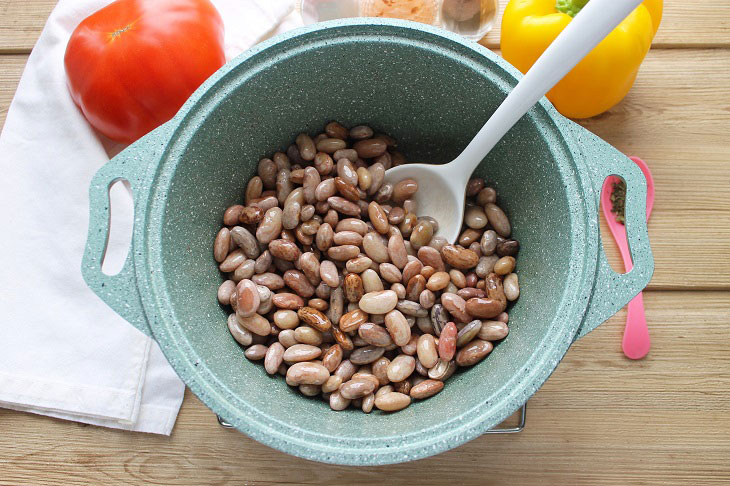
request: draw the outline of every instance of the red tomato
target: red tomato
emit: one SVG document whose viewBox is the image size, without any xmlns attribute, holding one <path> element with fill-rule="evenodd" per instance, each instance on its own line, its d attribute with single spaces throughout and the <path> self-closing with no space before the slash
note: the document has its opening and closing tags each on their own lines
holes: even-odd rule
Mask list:
<svg viewBox="0 0 730 486">
<path fill-rule="evenodd" d="M 223 43 L 224 28 L 220 15 L 209 0 L 117 0 L 83 20 L 72 34 L 66 49 L 64 64 L 72 97 L 92 126 L 113 140 L 130 143 L 172 118 L 193 91 L 225 62 Z"/>
</svg>

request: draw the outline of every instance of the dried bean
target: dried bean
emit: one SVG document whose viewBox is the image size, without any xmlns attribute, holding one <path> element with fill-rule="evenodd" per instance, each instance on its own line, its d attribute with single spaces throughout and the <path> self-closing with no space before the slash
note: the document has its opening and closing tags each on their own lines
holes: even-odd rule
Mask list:
<svg viewBox="0 0 730 486">
<path fill-rule="evenodd" d="M 345 297 L 349 303 L 358 303 L 365 293 L 362 278 L 358 274 L 350 273 L 346 275 L 343 282 Z"/>
<path fill-rule="evenodd" d="M 268 347 L 260 344 L 254 344 L 247 349 L 244 353 L 245 357 L 250 360 L 253 361 L 264 359 L 268 350 Z"/>
<path fill-rule="evenodd" d="M 362 398 L 373 393 L 378 385 L 371 382 L 373 381 L 354 378 L 342 384 L 339 391 L 342 396 L 347 399 L 353 399 Z"/>
<path fill-rule="evenodd" d="M 317 385 L 322 385 L 329 379 L 330 375 L 329 371 L 324 366 L 320 364 L 309 362 L 300 362 L 294 364 L 288 368 L 286 378 L 288 383 L 296 385 L 304 384 Z"/>
<path fill-rule="evenodd" d="M 365 252 L 369 258 L 378 263 L 384 263 L 390 260 L 388 249 L 380 235 L 375 232 L 369 232 L 364 236 L 362 244 Z"/>
<path fill-rule="evenodd" d="M 219 230 L 216 236 L 214 244 L 214 258 L 216 262 L 221 263 L 225 260 L 228 254 L 231 243 L 231 239 L 230 230 L 224 227 Z"/>
<path fill-rule="evenodd" d="M 327 255 L 332 259 L 338 261 L 345 261 L 355 257 L 359 255 L 360 251 L 359 247 L 354 245 L 341 245 L 330 247 L 327 251 Z"/>
<path fill-rule="evenodd" d="M 298 362 L 311 361 L 317 358 L 322 354 L 322 350 L 316 346 L 305 344 L 294 344 L 286 349 L 283 353 L 283 360 L 288 363 L 294 363 Z"/>
<path fill-rule="evenodd" d="M 366 322 L 368 318 L 368 314 L 359 309 L 355 309 L 345 314 L 340 318 L 339 322 L 339 326 L 342 331 L 345 332 L 357 331 L 359 327 Z"/>
<path fill-rule="evenodd" d="M 504 277 L 503 283 L 504 293 L 508 301 L 512 301 L 516 300 L 519 296 L 520 292 L 519 283 L 517 274 L 513 273 L 510 273 Z"/>
<path fill-rule="evenodd" d="M 397 310 L 408 316 L 417 317 L 424 317 L 428 315 L 428 310 L 422 308 L 418 302 L 407 300 L 399 300 L 396 306 Z"/>
<path fill-rule="evenodd" d="M 279 293 L 272 296 L 272 303 L 275 308 L 281 309 L 296 310 L 304 306 L 304 301 L 301 297 L 296 294 L 292 293 L 285 292 L 283 293 Z"/>
<path fill-rule="evenodd" d="M 424 246 L 418 249 L 418 258 L 424 265 L 433 267 L 437 271 L 444 271 L 445 267 L 441 255 L 441 253 L 437 250 L 429 246 Z M 446 246 L 441 249 L 443 250 Z"/>
<path fill-rule="evenodd" d="M 315 346 L 319 346 L 323 341 L 322 337 L 322 333 L 315 329 L 307 326 L 298 326 L 294 331 L 294 336 L 296 340 L 300 343 L 305 344 L 309 344 Z"/>
<path fill-rule="evenodd" d="M 367 343 L 373 346 L 385 347 L 390 346 L 393 342 L 387 330 L 381 326 L 370 322 L 365 322 L 360 325 L 358 329 L 358 335 Z"/>
<path fill-rule="evenodd" d="M 367 346 L 361 348 L 355 349 L 351 354 L 349 358 L 352 363 L 360 365 L 372 363 L 381 357 L 385 351 L 383 347 L 371 346 Z"/>
<path fill-rule="evenodd" d="M 260 336 L 268 336 L 271 332 L 271 325 L 266 318 L 258 314 L 254 314 L 251 316 L 241 316 L 237 311 L 237 319 L 241 325 L 253 333 Z"/>
<path fill-rule="evenodd" d="M 384 394 L 375 399 L 375 406 L 381 410 L 391 412 L 401 410 L 410 405 L 411 400 L 410 396 L 396 392 L 389 392 L 391 393 Z"/>
<path fill-rule="evenodd" d="M 507 238 L 511 232 L 511 225 L 506 215 L 500 207 L 493 203 L 487 203 L 484 208 L 486 214 L 488 219 L 489 223 L 500 236 Z"/>
<path fill-rule="evenodd" d="M 351 339 L 348 335 L 344 333 L 337 327 L 331 327 L 331 333 L 335 340 L 345 351 L 349 351 L 353 349 L 354 345 Z"/>
<path fill-rule="evenodd" d="M 272 375 L 277 373 L 279 367 L 282 363 L 285 352 L 284 346 L 280 342 L 276 342 L 270 345 L 265 355 L 264 362 L 264 367 L 267 373 Z"/>
<path fill-rule="evenodd" d="M 494 265 L 494 272 L 498 275 L 504 276 L 510 273 L 514 270 L 515 266 L 515 258 L 511 256 L 504 256 L 497 261 Z"/>
<path fill-rule="evenodd" d="M 365 312 L 372 314 L 385 314 L 393 310 L 398 302 L 396 293 L 391 290 L 385 290 L 381 291 L 371 292 L 365 294 L 359 301 L 359 307 Z"/>
<path fill-rule="evenodd" d="M 457 348 L 463 347 L 474 339 L 478 335 L 481 328 L 482 324 L 481 320 L 473 320 L 467 324 L 458 332 L 457 337 L 456 344 Z"/>
<path fill-rule="evenodd" d="M 326 138 L 317 142 L 316 146 L 316 150 L 330 154 L 333 154 L 337 151 L 346 147 L 346 143 L 344 140 L 337 138 Z"/>
<path fill-rule="evenodd" d="M 230 333 L 236 341 L 240 344 L 244 346 L 248 346 L 252 344 L 253 338 L 252 334 L 249 330 L 242 326 L 237 317 L 235 313 L 229 315 L 227 322 L 227 326 Z"/>
<path fill-rule="evenodd" d="M 468 249 L 452 245 L 445 245 L 441 250 L 441 255 L 446 262 L 455 268 L 463 270 L 465 269 L 469 269 L 477 265 L 479 258 L 476 253 Z"/>
<path fill-rule="evenodd" d="M 328 317 L 320 311 L 310 307 L 302 307 L 297 312 L 299 319 L 304 323 L 321 332 L 329 330 L 332 326 Z"/>
<path fill-rule="evenodd" d="M 385 314 L 385 325 L 395 345 L 399 346 L 403 346 L 407 344 L 411 337 L 411 331 L 410 326 L 402 312 L 398 310 L 391 310 Z"/>
<path fill-rule="evenodd" d="M 496 316 L 504 310 L 504 304 L 496 299 L 475 297 L 466 301 L 466 310 L 469 315 L 479 318 L 492 318 Z"/>
<path fill-rule="evenodd" d="M 343 351 L 342 347 L 338 344 L 334 344 L 327 349 L 322 355 L 322 362 L 325 367 L 332 373 L 336 370 L 342 361 L 343 355 Z"/>
<path fill-rule="evenodd" d="M 479 339 L 477 339 L 472 341 L 457 353 L 455 359 L 456 363 L 460 366 L 470 366 L 476 364 L 489 354 L 492 350 L 493 346 L 491 342 Z"/>
</svg>

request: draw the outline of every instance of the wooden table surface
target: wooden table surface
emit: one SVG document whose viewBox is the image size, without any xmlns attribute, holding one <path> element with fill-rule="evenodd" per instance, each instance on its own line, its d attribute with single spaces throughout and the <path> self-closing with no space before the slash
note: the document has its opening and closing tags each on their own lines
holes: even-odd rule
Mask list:
<svg viewBox="0 0 730 486">
<path fill-rule="evenodd" d="M 266 447 L 237 432 L 220 428 L 213 414 L 188 391 L 171 438 L 123 432 L 0 409 L 0 484 L 228 484 L 338 484 L 408 482 L 416 484 L 498 484 L 509 481 L 519 484 L 730 483 L 730 3 L 726 0 L 683 1 L 667 0 L 661 28 L 628 97 L 613 110 L 581 124 L 625 152 L 643 157 L 652 169 L 656 184 L 656 203 L 649 228 L 657 269 L 644 299 L 654 347 L 646 359 L 634 362 L 623 357 L 620 344 L 625 315 L 623 311 L 573 346 L 546 385 L 530 400 L 526 429 L 518 435 L 485 435 L 450 452 L 404 465 L 357 468 L 323 465 L 295 458 Z M 52 0 L 0 0 L 0 125 L 3 121 L 30 51 L 56 1 Z M 491 32 L 483 42 L 498 50 L 498 32 Z M 613 244 L 606 244 L 612 264 L 620 262 Z"/>
</svg>

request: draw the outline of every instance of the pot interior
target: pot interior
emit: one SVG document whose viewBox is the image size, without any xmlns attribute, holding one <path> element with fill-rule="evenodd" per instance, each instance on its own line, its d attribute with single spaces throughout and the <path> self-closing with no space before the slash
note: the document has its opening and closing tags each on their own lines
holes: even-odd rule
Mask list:
<svg viewBox="0 0 730 486">
<path fill-rule="evenodd" d="M 242 202 L 246 181 L 256 173 L 257 161 L 289 146 L 299 132 L 319 133 L 331 119 L 348 126 L 367 124 L 398 139 L 398 148 L 410 161 L 441 163 L 454 159 L 498 105 L 515 79 L 491 56 L 480 55 L 472 48 L 432 34 L 379 30 L 364 26 L 333 34 L 323 31 L 270 47 L 240 62 L 217 80 L 190 110 L 164 165 L 169 176 L 158 238 L 147 243 L 160 246 L 158 299 L 169 303 L 170 314 L 166 324 L 186 351 L 178 355 L 163 346 L 173 365 L 194 363 L 198 381 L 196 392 L 227 420 L 250 432 L 246 423 L 255 420 L 273 436 L 279 434 L 288 452 L 314 457 L 301 449 L 316 445 L 321 460 L 342 462 L 338 455 L 355 451 L 364 455 L 398 449 L 416 438 L 424 444 L 473 421 L 492 426 L 520 406 L 519 401 L 503 401 L 506 392 L 522 386 L 535 365 L 554 368 L 567 346 L 555 354 L 555 332 L 573 334 L 580 322 L 566 322 L 565 303 L 569 281 L 582 273 L 581 250 L 570 235 L 585 224 L 585 216 L 568 202 L 578 186 L 569 152 L 549 114 L 539 106 L 515 126 L 482 163 L 477 172 L 498 190 L 498 203 L 512 220 L 513 236 L 521 242 L 517 271 L 521 285 L 522 296 L 510 309 L 510 334 L 482 363 L 453 375 L 442 393 L 392 415 L 376 411 L 368 415 L 354 409 L 334 413 L 322 399 L 305 398 L 278 376 L 268 377 L 260 363 L 249 362 L 226 328 L 227 311 L 216 302 L 216 289 L 223 279 L 212 257 L 212 246 L 225 207 Z"/>
</svg>

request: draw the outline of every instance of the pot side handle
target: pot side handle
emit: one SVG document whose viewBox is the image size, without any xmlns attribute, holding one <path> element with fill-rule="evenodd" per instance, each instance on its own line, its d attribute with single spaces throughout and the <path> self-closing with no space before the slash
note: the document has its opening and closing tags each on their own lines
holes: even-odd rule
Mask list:
<svg viewBox="0 0 730 486">
<path fill-rule="evenodd" d="M 91 290 L 116 312 L 136 328 L 149 336 L 152 335 L 143 307 L 137 285 L 134 260 L 135 235 L 133 236 L 127 256 L 121 271 L 114 275 L 106 275 L 101 269 L 107 247 L 110 222 L 110 210 L 109 189 L 112 184 L 120 180 L 125 180 L 130 184 L 134 203 L 134 231 L 142 218 L 144 204 L 150 191 L 146 176 L 148 166 L 159 158 L 166 144 L 169 130 L 166 125 L 162 125 L 128 147 L 100 168 L 93 177 L 89 190 L 89 199 L 90 209 L 88 234 L 81 265 L 82 276 Z"/>
<path fill-rule="evenodd" d="M 576 335 L 576 340 L 594 329 L 621 309 L 650 282 L 654 269 L 654 261 L 649 240 L 646 216 L 646 205 L 647 189 L 646 180 L 640 168 L 626 156 L 607 143 L 586 130 L 582 129 L 577 139 L 583 146 L 591 174 L 597 211 L 600 215 L 600 197 L 603 183 L 606 178 L 613 175 L 621 177 L 626 183 L 625 220 L 627 238 L 633 262 L 632 270 L 624 274 L 614 272 L 607 260 L 602 243 L 600 241 L 596 277 L 590 302 L 583 322 Z M 600 221 L 597 213 L 596 224 Z"/>
</svg>

